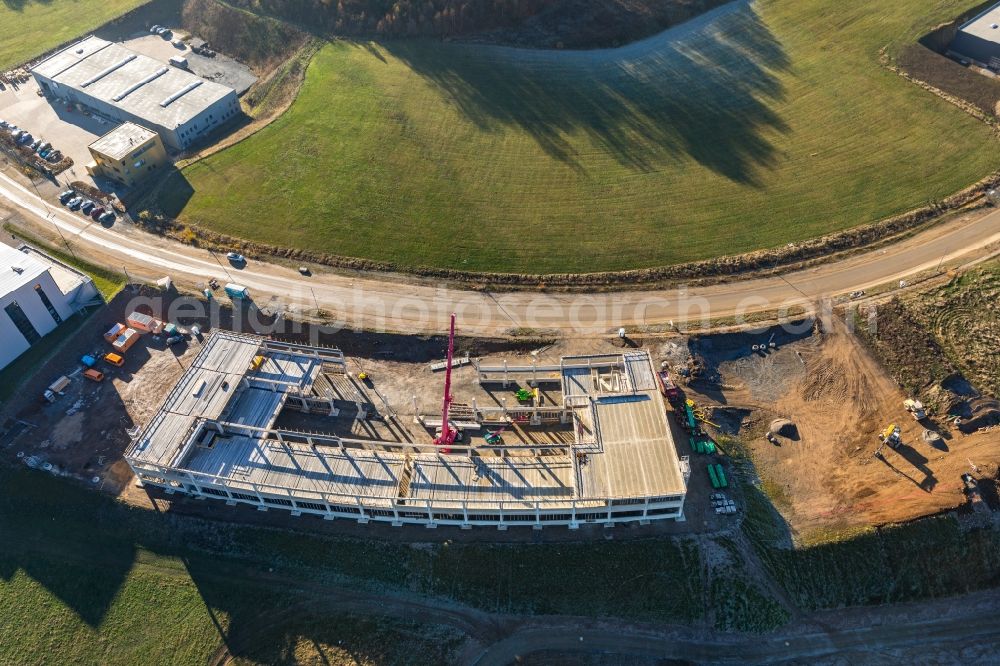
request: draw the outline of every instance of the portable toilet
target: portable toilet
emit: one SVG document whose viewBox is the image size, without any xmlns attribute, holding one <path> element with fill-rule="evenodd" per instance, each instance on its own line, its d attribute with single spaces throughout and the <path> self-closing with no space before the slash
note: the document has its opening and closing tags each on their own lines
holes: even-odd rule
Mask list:
<svg viewBox="0 0 1000 666">
<path fill-rule="evenodd" d="M 232 283 L 227 283 L 224 288 L 225 293 L 232 299 L 249 299 L 249 294 L 248 289 L 244 286 Z"/>
</svg>

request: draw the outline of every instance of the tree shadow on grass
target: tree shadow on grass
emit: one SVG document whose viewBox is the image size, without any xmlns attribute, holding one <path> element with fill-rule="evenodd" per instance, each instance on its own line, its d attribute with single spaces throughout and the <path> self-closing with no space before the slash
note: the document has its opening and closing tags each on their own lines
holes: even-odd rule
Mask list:
<svg viewBox="0 0 1000 666">
<path fill-rule="evenodd" d="M 778 41 L 749 4 L 738 1 L 647 40 L 612 50 L 561 52 L 450 44 L 431 47 L 425 42 L 390 42 L 378 45 L 442 91 L 466 117 L 486 132 L 512 126 L 529 134 L 546 153 L 582 172 L 586 170 L 575 137 L 581 134 L 624 166 L 641 173 L 692 160 L 735 182 L 759 186 L 758 170 L 774 167 L 777 154 L 766 133 L 787 131 L 787 126 L 769 104 L 782 99 L 785 92 L 775 73 L 790 68 L 790 61 Z"/>
</svg>

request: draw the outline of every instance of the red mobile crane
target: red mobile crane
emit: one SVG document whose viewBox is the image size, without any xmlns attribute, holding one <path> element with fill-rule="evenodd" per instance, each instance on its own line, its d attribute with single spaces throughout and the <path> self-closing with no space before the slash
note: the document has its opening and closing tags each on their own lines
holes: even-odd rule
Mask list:
<svg viewBox="0 0 1000 666">
<path fill-rule="evenodd" d="M 447 447 L 453 444 L 458 434 L 457 430 L 451 427 L 449 420 L 449 410 L 453 397 L 451 393 L 451 377 L 454 345 L 456 314 L 452 313 L 450 319 L 450 329 L 447 356 L 441 427 L 441 432 L 433 443 L 442 448 L 442 452 L 447 453 Z"/>
</svg>

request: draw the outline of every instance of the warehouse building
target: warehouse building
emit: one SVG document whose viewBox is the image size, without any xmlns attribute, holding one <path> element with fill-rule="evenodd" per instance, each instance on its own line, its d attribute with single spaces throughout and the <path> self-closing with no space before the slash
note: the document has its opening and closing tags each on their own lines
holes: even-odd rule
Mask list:
<svg viewBox="0 0 1000 666">
<path fill-rule="evenodd" d="M 19 250 L 0 243 L 0 368 L 5 367 L 82 308 L 101 302 L 101 296 L 89 277 L 31 248 L 23 246 Z"/>
<path fill-rule="evenodd" d="M 87 147 L 95 161 L 86 166 L 87 172 L 96 177 L 106 177 L 127 187 L 133 186 L 148 176 L 162 169 L 168 162 L 167 154 L 157 133 L 134 123 L 128 122 L 119 126 Z"/>
<path fill-rule="evenodd" d="M 157 132 L 165 145 L 174 150 L 183 150 L 224 122 L 241 112 L 237 95 L 232 89 L 128 49 L 122 45 L 90 36 L 42 61 L 30 69 L 45 96 L 77 105 L 87 111 L 116 123 L 132 122 Z"/>
<path fill-rule="evenodd" d="M 255 336 L 219 331 L 212 334 L 158 411 L 138 433 L 124 456 L 142 484 L 201 498 L 332 519 L 469 528 L 561 525 L 574 529 L 586 524 L 610 525 L 682 519 L 690 467 L 677 453 L 651 360 L 647 352 L 564 357 L 551 368 L 503 366 L 503 373 L 544 373 L 551 402 L 504 406 L 491 400 L 488 405 L 453 405 L 454 427 L 463 430 L 463 440 L 445 447 L 434 444 L 434 420 L 417 413 L 399 417 L 404 406 L 389 404 L 384 396 L 395 394 L 392 376 L 379 376 L 382 391 L 352 375 L 340 350 L 280 342 Z M 308 417 L 310 426 L 302 431 L 279 425 L 286 410 L 297 412 L 294 423 Z M 506 381 L 503 376 L 480 366 L 481 383 Z"/>
<path fill-rule="evenodd" d="M 960 27 L 950 46 L 950 50 L 968 58 L 995 69 L 1000 68 L 1000 3 L 987 9 Z"/>
</svg>

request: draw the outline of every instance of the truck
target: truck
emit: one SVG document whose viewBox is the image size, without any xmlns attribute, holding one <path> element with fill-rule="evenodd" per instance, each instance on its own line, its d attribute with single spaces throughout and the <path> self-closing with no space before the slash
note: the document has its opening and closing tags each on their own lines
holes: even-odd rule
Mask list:
<svg viewBox="0 0 1000 666">
<path fill-rule="evenodd" d="M 55 380 L 44 392 L 44 398 L 49 402 L 55 402 L 57 396 L 62 395 L 62 393 L 70 383 L 70 379 L 64 375 Z"/>
<path fill-rule="evenodd" d="M 673 403 L 679 400 L 680 396 L 680 390 L 673 381 L 669 374 L 668 370 L 664 368 L 658 374 L 660 382 L 661 391 L 668 400 L 669 402 Z"/>
<path fill-rule="evenodd" d="M 224 288 L 225 293 L 232 299 L 249 299 L 249 290 L 244 286 L 233 283 L 227 283 Z"/>
<path fill-rule="evenodd" d="M 918 400 L 907 398 L 903 404 L 906 409 L 913 417 L 916 421 L 920 421 L 926 418 L 926 412 L 922 403 Z"/>
</svg>

